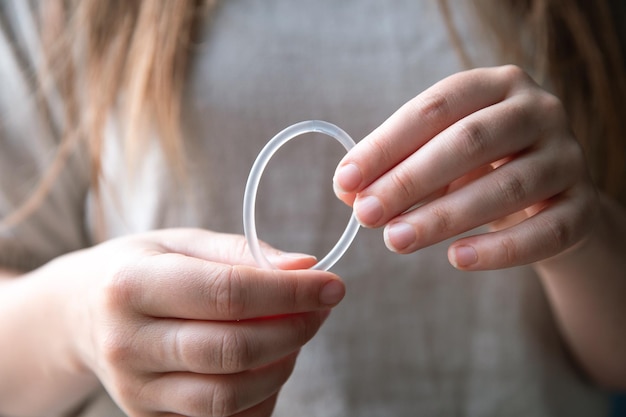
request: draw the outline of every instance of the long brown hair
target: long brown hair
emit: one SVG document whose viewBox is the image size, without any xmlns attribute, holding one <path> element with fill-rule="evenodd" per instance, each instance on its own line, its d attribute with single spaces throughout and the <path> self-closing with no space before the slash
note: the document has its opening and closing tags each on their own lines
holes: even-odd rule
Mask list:
<svg viewBox="0 0 626 417">
<path fill-rule="evenodd" d="M 43 112 L 48 114 L 45 97 L 53 91 L 61 96 L 63 104 L 63 124 L 60 134 L 57 155 L 29 198 L 16 210 L 2 220 L 2 224 L 11 226 L 29 216 L 43 201 L 70 153 L 77 149 L 77 144 L 86 143 L 91 165 L 91 181 L 95 197 L 99 198 L 104 126 L 113 112 L 122 119 L 124 145 L 128 163 L 140 162 L 138 156 L 151 130 L 155 130 L 172 168 L 181 176 L 184 159 L 180 129 L 181 96 L 189 55 L 195 32 L 207 11 L 213 4 L 214 0 L 45 0 L 39 5 L 38 14 L 43 55 L 42 66 L 36 69 L 37 82 L 33 89 Z M 104 234 L 100 221 L 99 235 Z M 100 212 L 95 219 L 102 217 Z"/>
<path fill-rule="evenodd" d="M 473 4 L 485 31 L 485 35 L 494 45 L 502 63 L 515 63 L 528 70 L 535 79 L 549 88 L 561 99 L 569 116 L 572 128 L 584 149 L 593 178 L 600 189 L 626 205 L 626 118 L 623 113 L 626 108 L 626 2 L 619 0 L 590 1 L 584 0 L 474 0 Z M 466 65 L 473 65 L 452 22 L 451 11 L 446 0 L 440 0 L 440 6 L 446 19 L 451 37 Z"/>
</svg>

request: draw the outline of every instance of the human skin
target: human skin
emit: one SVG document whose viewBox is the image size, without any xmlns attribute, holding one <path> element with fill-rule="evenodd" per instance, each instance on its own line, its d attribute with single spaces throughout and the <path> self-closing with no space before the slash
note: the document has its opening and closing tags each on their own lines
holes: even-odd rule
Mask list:
<svg viewBox="0 0 626 417">
<path fill-rule="evenodd" d="M 565 339 L 585 370 L 600 384 L 613 388 L 626 388 L 626 306 L 623 299 L 626 292 L 626 214 L 624 209 L 598 192 L 589 177 L 583 153 L 569 126 L 565 111 L 560 100 L 542 89 L 517 66 L 505 66 L 470 70 L 450 76 L 412 99 L 352 149 L 340 162 L 334 176 L 334 188 L 338 197 L 353 208 L 360 223 L 369 228 L 384 227 L 384 240 L 389 249 L 399 253 L 410 253 L 485 225 L 490 226 L 490 233 L 470 235 L 454 241 L 448 249 L 448 259 L 456 268 L 469 271 L 495 269 L 532 264 L 544 283 Z"/>
<path fill-rule="evenodd" d="M 278 267 L 291 270 L 263 270 L 254 267 L 243 237 L 189 229 L 158 231 L 111 240 L 95 247 L 65 255 L 24 276 L 8 271 L 0 271 L 0 352 L 0 415 L 15 416 L 51 415 L 75 405 L 101 384 L 129 416 L 183 415 L 206 416 L 268 416 L 272 412 L 278 391 L 290 375 L 300 348 L 316 333 L 331 309 L 345 294 L 344 284 L 332 273 L 305 269 L 316 263 L 313 257 L 297 254 L 284 254 L 266 247 L 269 259 Z"/>
</svg>

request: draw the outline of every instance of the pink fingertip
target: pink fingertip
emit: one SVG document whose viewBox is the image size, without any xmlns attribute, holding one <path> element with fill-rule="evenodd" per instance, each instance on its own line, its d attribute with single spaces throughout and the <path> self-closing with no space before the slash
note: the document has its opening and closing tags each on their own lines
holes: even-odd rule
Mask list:
<svg viewBox="0 0 626 417">
<path fill-rule="evenodd" d="M 354 210 L 359 223 L 364 226 L 370 225 L 374 225 L 383 217 L 384 213 L 383 207 L 379 199 L 374 196 L 367 196 L 361 199 L 357 199 L 354 204 Z"/>
<path fill-rule="evenodd" d="M 343 283 L 337 280 L 333 280 L 326 283 L 322 288 L 319 295 L 319 300 L 322 305 L 330 306 L 335 305 L 340 302 L 343 298 L 345 294 L 345 287 Z"/>
<path fill-rule="evenodd" d="M 469 267 L 475 264 L 478 260 L 478 256 L 476 250 L 472 246 L 463 245 L 454 248 L 451 252 L 451 263 L 456 267 L 464 268 L 465 267 Z"/>
<path fill-rule="evenodd" d="M 334 178 L 334 183 L 335 181 L 338 190 L 342 192 L 351 192 L 356 190 L 363 181 L 363 177 L 359 167 L 352 163 L 350 163 L 340 167 L 337 171 Z"/>
<path fill-rule="evenodd" d="M 289 270 L 298 269 L 307 269 L 314 265 L 317 261 L 316 257 L 308 254 L 284 252 L 278 252 L 280 253 L 267 255 L 267 258 L 270 263 L 280 269 L 285 269 Z"/>
<path fill-rule="evenodd" d="M 394 223 L 387 226 L 384 232 L 384 236 L 386 244 L 389 249 L 397 252 L 405 249 L 415 242 L 417 236 L 414 227 L 406 223 L 401 222 L 399 223 Z"/>
</svg>

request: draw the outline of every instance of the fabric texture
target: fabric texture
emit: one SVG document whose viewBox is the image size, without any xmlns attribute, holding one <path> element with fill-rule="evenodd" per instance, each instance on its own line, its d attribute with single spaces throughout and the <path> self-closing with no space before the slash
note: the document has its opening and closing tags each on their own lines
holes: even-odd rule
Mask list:
<svg viewBox="0 0 626 417">
<path fill-rule="evenodd" d="M 319 118 L 339 125 L 358 141 L 381 123 L 402 104 L 442 78 L 462 69 L 450 44 L 435 2 L 404 0 L 301 0 L 228 0 L 220 3 L 193 54 L 192 66 L 185 92 L 184 125 L 190 177 L 187 187 L 178 187 L 164 165 L 164 159 L 157 147 L 149 150 L 142 170 L 133 182 L 127 180 L 113 120 L 107 131 L 108 147 L 104 163 L 107 180 L 106 221 L 110 237 L 162 227 L 191 226 L 242 234 L 241 208 L 246 177 L 258 152 L 275 133 L 296 122 Z M 554 322 L 540 283 L 530 267 L 475 273 L 458 272 L 446 262 L 447 241 L 410 255 L 394 255 L 385 248 L 380 230 L 362 230 L 342 260 L 332 269 L 347 282 L 347 295 L 316 336 L 302 351 L 293 375 L 281 392 L 275 416 L 343 417 L 396 416 L 606 416 L 607 396 L 584 379 L 569 357 Z M 261 182 L 257 205 L 258 236 L 279 248 L 322 256 L 334 245 L 347 221 L 350 211 L 333 196 L 331 177 L 344 151 L 333 139 L 318 135 L 306 135 L 287 144 L 270 163 Z M 0 213 L 4 215 L 24 198 L 48 162 L 59 135 L 53 126 L 43 124 L 44 115 L 30 104 L 15 110 L 14 99 L 30 103 L 23 65 L 10 46 L 17 39 L 17 47 L 27 56 L 38 56 L 24 40 L 33 34 L 21 23 L 7 26 L 5 18 L 0 54 L 2 123 L 0 134 Z M 9 267 L 33 268 L 60 254 L 94 243 L 86 162 L 72 158 L 46 202 L 26 223 L 0 234 L 0 263 Z M 121 415 L 104 392 L 73 414 L 91 417 Z M 459 24 L 464 39 L 472 46 L 476 37 L 462 19 Z M 28 11 L 3 11 L 25 19 Z M 12 9 L 25 7 L 14 1 Z"/>
</svg>

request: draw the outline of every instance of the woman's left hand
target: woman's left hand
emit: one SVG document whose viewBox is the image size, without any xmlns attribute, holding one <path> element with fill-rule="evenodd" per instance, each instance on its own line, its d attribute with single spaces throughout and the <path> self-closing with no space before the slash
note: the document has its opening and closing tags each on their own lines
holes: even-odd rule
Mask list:
<svg viewBox="0 0 626 417">
<path fill-rule="evenodd" d="M 457 268 L 471 270 L 495 269 L 530 263 L 557 255 L 583 241 L 590 233 L 598 212 L 597 193 L 589 177 L 583 153 L 569 126 L 565 111 L 559 99 L 540 88 L 526 73 L 514 66 L 470 70 L 448 77 L 408 102 L 350 151 L 340 163 L 335 174 L 334 183 L 337 196 L 353 207 L 360 223 L 368 228 L 385 226 L 384 237 L 389 249 L 401 253 L 409 253 L 487 224 L 493 232 L 461 238 L 450 245 L 448 254 L 450 262 Z"/>
</svg>

